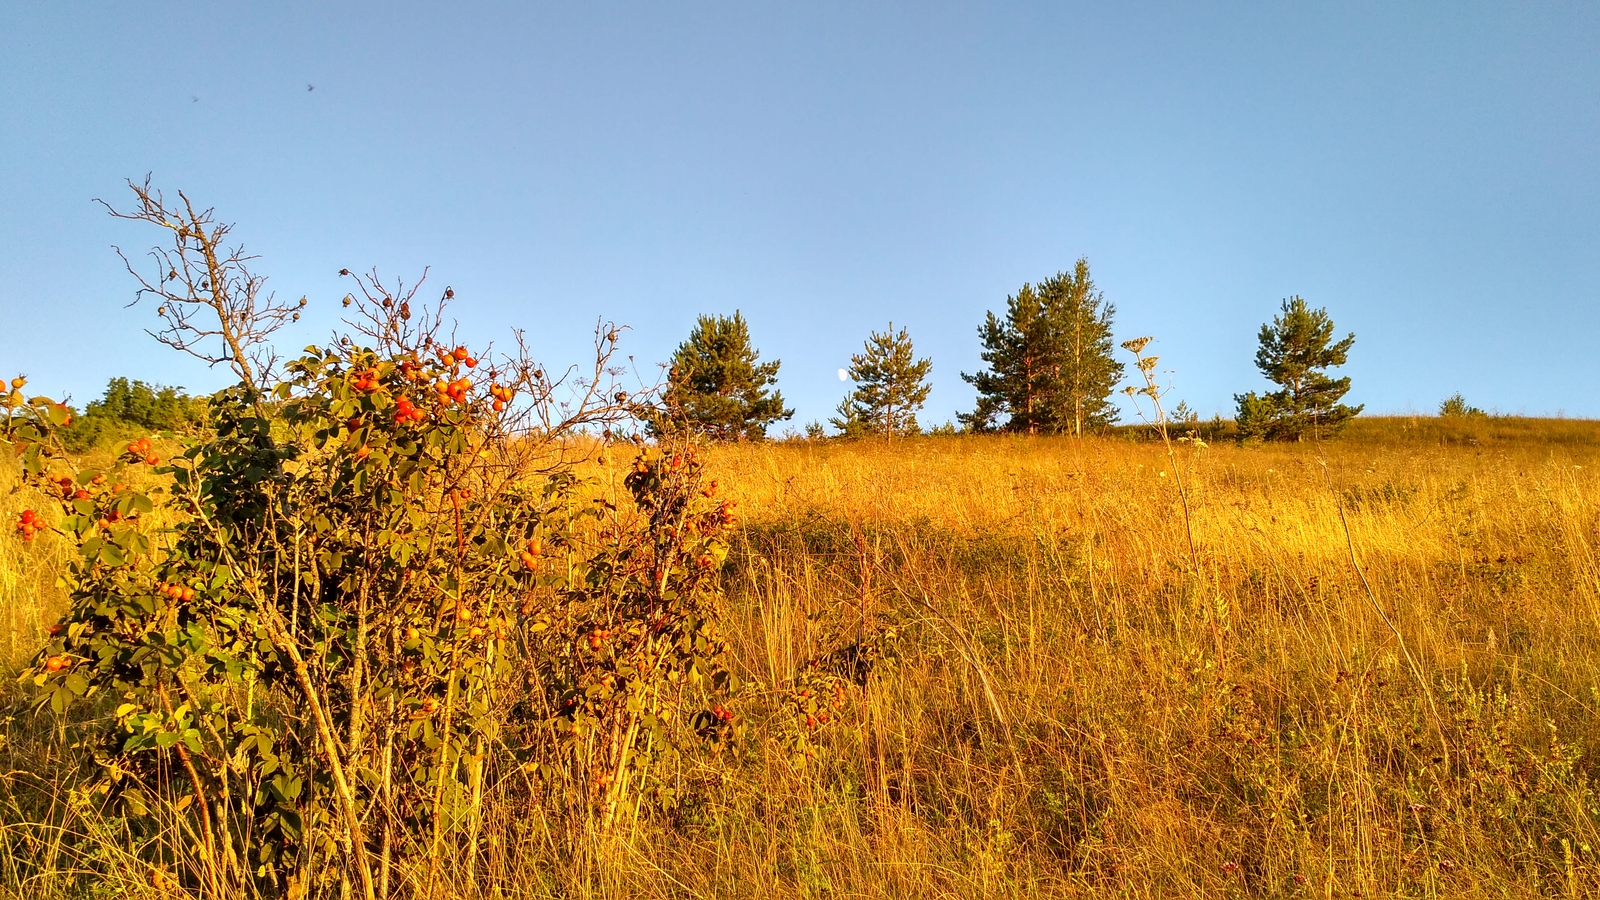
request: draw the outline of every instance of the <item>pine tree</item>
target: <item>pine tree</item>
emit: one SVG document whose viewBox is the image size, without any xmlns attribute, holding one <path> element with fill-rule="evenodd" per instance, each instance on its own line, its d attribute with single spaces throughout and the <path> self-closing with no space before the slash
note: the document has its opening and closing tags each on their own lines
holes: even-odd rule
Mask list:
<svg viewBox="0 0 1600 900">
<path fill-rule="evenodd" d="M 976 387 L 979 395 L 974 412 L 958 416 L 973 431 L 1001 429 L 1031 433 L 1064 431 L 1080 435 L 1086 430 L 1114 424 L 1118 412 L 1109 399 L 1123 372 L 1123 364 L 1114 359 L 1111 325 L 1115 309 L 1094 286 L 1086 258 L 1080 258 L 1071 273 L 1059 273 L 1035 286 L 1027 284 L 1008 300 L 1004 321 L 989 312 L 979 332 L 989 370 L 961 377 Z"/>
<path fill-rule="evenodd" d="M 1349 407 L 1338 402 L 1350 390 L 1350 378 L 1333 379 L 1322 370 L 1344 365 L 1355 337 L 1352 332 L 1336 343 L 1332 342 L 1334 326 L 1325 309 L 1310 309 L 1304 300 L 1296 296 L 1283 301 L 1280 314 L 1260 329 L 1256 365 L 1269 380 L 1282 386 L 1280 390 L 1259 396 L 1254 392 L 1234 396 L 1238 407 L 1237 423 L 1242 437 L 1301 440 L 1308 432 L 1316 436 L 1335 433 L 1365 407 Z"/>
<path fill-rule="evenodd" d="M 1088 429 L 1099 429 L 1115 424 L 1118 408 L 1109 400 L 1116 385 L 1123 377 L 1124 365 L 1114 358 L 1111 324 L 1116 310 L 1095 287 L 1086 257 L 1079 257 L 1071 274 L 1061 273 L 1039 284 L 1039 292 L 1058 334 L 1061 356 L 1055 384 L 1055 417 L 1062 429 L 1080 437 Z"/>
<path fill-rule="evenodd" d="M 1006 315 L 1003 321 L 989 311 L 979 332 L 984 348 L 981 358 L 990 368 L 973 375 L 962 373 L 961 377 L 976 388 L 979 396 L 974 412 L 957 416 L 970 430 L 981 432 L 1002 429 L 1032 433 L 1055 430 L 1056 425 L 1050 400 L 1062 353 L 1058 333 L 1039 294 L 1031 284 L 1024 284 L 1015 296 L 1008 296 Z M 997 424 L 1001 414 L 1009 418 L 1002 424 Z"/>
<path fill-rule="evenodd" d="M 758 363 L 759 354 L 751 345 L 747 324 L 737 310 L 733 317 L 701 315 L 687 340 L 679 346 L 672 357 L 661 411 L 648 422 L 651 432 L 658 434 L 678 428 L 706 435 L 715 440 L 762 439 L 770 422 L 792 418 L 793 410 L 784 408 L 781 392 L 767 390 L 775 383 L 780 361 Z"/>
<path fill-rule="evenodd" d="M 911 338 L 904 327 L 896 334 L 890 322 L 889 330 L 883 333 L 871 332 L 862 353 L 853 355 L 847 376 L 857 385 L 838 407 L 839 417 L 829 421 L 846 437 L 873 434 L 891 437 L 919 433 L 915 412 L 922 406 L 931 391 L 926 379 L 931 367 L 931 359 L 915 359 Z"/>
</svg>

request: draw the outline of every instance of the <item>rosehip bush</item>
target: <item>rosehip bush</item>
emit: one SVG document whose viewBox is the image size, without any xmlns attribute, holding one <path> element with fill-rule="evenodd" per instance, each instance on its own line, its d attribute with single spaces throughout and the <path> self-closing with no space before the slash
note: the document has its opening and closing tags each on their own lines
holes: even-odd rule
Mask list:
<svg viewBox="0 0 1600 900">
<path fill-rule="evenodd" d="M 437 310 L 412 316 L 413 295 L 360 279 L 354 332 L 275 369 L 249 351 L 272 330 L 249 318 L 259 282 L 231 269 L 210 216 L 137 187 L 142 219 L 174 230 L 176 249 L 156 252 L 163 316 L 178 318 L 167 342 L 193 353 L 204 333 L 191 318 L 208 310 L 239 384 L 210 398 L 211 430 L 174 447 L 141 438 L 106 470 L 77 470 L 58 444 L 66 408 L 12 392 L 2 437 L 39 504 L 17 530 L 55 532 L 78 548 L 64 579 L 72 602 L 26 675 L 51 711 L 87 704 L 112 714 L 72 720 L 96 744 L 97 792 L 135 819 L 160 804 L 199 838 L 186 886 L 212 896 L 414 895 L 431 891 L 446 860 L 470 876 L 483 845 L 483 798 L 533 781 L 556 815 L 574 829 L 614 827 L 620 812 L 667 796 L 653 768 L 691 742 L 722 740 L 730 725 L 716 576 L 732 511 L 703 485 L 694 447 L 641 447 L 620 488 L 580 462 L 600 445 L 594 429 L 621 423 L 638 401 L 606 382 L 617 330 L 600 330 L 593 378 L 575 379 L 576 399 L 554 401 L 560 383 L 521 355 L 496 358 L 441 339 Z"/>
</svg>

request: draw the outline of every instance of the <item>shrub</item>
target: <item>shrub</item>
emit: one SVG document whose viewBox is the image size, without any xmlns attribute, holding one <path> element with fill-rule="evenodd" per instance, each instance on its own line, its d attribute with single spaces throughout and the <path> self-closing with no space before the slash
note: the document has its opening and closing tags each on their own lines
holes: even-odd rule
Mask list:
<svg viewBox="0 0 1600 900">
<path fill-rule="evenodd" d="M 225 292 L 240 273 L 215 262 L 206 279 L 219 293 L 171 292 L 164 302 L 214 310 L 240 382 L 211 399 L 214 431 L 187 441 L 168 459 L 149 438 L 136 440 L 105 470 L 77 469 L 61 449 L 64 406 L 12 391 L 2 434 L 36 503 L 16 525 L 25 537 L 55 531 L 77 550 L 64 578 L 72 604 L 24 676 L 57 714 L 85 703 L 108 714 L 71 720 L 98 763 L 87 794 L 136 819 L 155 806 L 178 810 L 182 834 L 195 835 L 193 864 L 179 879 L 209 896 L 417 895 L 431 890 L 447 854 L 471 872 L 482 849 L 482 799 L 505 783 L 537 786 L 539 801 L 573 828 L 611 828 L 626 811 L 674 797 L 650 776 L 654 763 L 692 741 L 721 739 L 730 729 L 716 580 L 731 510 L 702 485 L 694 446 L 638 447 L 618 497 L 576 466 L 594 444 L 587 432 L 626 416 L 633 398 L 595 390 L 608 367 L 616 330 L 601 331 L 594 372 L 573 405 L 558 405 L 545 372 L 523 356 L 484 360 L 442 338 L 436 310 L 412 322 L 413 296 L 361 280 L 354 333 L 287 363 L 281 376 L 249 363 L 246 319 L 221 314 L 251 301 Z M 172 227 L 179 263 L 224 259 L 208 213 L 169 209 L 148 188 L 138 189 L 143 219 Z M 146 851 L 165 865 L 187 854 L 156 839 Z"/>
<path fill-rule="evenodd" d="M 1440 403 L 1438 413 L 1440 417 L 1483 417 L 1487 415 L 1482 409 L 1469 405 L 1461 393 L 1457 392 Z"/>
</svg>

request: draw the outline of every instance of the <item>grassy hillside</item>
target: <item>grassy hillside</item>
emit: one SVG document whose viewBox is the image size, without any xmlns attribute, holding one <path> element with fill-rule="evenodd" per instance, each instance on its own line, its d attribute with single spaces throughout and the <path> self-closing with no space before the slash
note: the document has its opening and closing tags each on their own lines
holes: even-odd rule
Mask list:
<svg viewBox="0 0 1600 900">
<path fill-rule="evenodd" d="M 824 442 L 718 447 L 711 456 L 718 481 L 739 503 L 743 526 L 727 569 L 735 657 L 751 682 L 736 710 L 743 736 L 722 756 L 681 760 L 675 772 L 689 800 L 573 860 L 538 835 L 517 797 L 499 797 L 500 850 L 485 876 L 505 895 L 713 897 L 1358 896 L 1600 896 L 1600 655 L 1600 483 L 1600 424 L 1580 421 L 1360 419 L 1340 442 L 1252 448 L 1180 445 L 1113 439 L 926 438 L 888 444 Z M 50 621 L 49 547 L 22 549 L 10 534 L 0 536 L 1 647 L 15 663 Z M 69 759 L 32 712 L 9 719 L 8 853 L 43 852 L 16 798 L 15 774 L 43 753 Z M 0 870 L 0 883 L 16 894 L 46 895 L 67 881 L 21 884 Z"/>
</svg>

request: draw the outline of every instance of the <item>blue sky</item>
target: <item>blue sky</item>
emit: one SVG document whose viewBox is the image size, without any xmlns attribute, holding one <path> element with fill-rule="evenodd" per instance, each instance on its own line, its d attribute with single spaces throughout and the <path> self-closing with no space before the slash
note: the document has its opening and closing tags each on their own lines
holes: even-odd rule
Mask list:
<svg viewBox="0 0 1600 900">
<path fill-rule="evenodd" d="M 38 389 L 91 398 L 116 374 L 210 390 L 223 379 L 143 336 L 154 310 L 126 307 L 134 287 L 110 247 L 141 251 L 155 235 L 106 216 L 90 199 L 125 200 L 124 178 L 144 176 L 218 208 L 282 295 L 311 298 L 311 315 L 283 341 L 292 349 L 326 337 L 338 317 L 342 266 L 455 287 L 461 332 L 480 345 L 522 326 L 548 362 L 578 361 L 598 317 L 629 325 L 625 347 L 644 368 L 667 357 L 700 313 L 744 311 L 764 357 L 783 360 L 779 384 L 801 423 L 827 417 L 845 390 L 835 375 L 871 329 L 904 325 L 935 368 L 924 424 L 940 423 L 973 402 L 958 373 L 979 367 L 976 325 L 1008 295 L 1085 257 L 1117 312 L 1118 339 L 1151 333 L 1176 392 L 1204 414 L 1231 411 L 1231 394 L 1264 386 L 1252 363 L 1256 332 L 1285 296 L 1299 293 L 1356 334 L 1350 399 L 1374 411 L 1430 411 L 1450 392 L 1507 412 L 1600 416 L 1600 358 L 1586 343 L 1600 323 L 1600 11 L 1594 4 L 1114 4 L 254 4 L 4 4 L 0 23 L 0 372 L 27 371 Z"/>
</svg>

